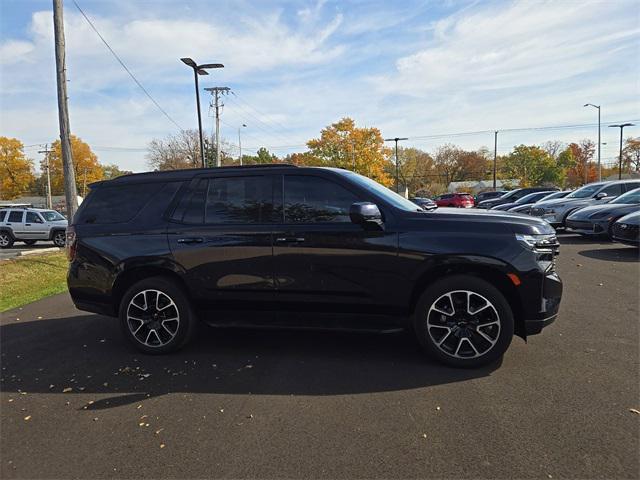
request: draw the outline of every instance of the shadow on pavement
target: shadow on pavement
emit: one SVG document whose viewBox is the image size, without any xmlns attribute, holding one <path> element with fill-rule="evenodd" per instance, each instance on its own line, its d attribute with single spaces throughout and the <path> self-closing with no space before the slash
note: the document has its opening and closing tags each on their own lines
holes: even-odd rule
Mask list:
<svg viewBox="0 0 640 480">
<path fill-rule="evenodd" d="M 598 236 L 588 237 L 577 234 L 568 233 L 558 234 L 558 239 L 561 245 L 563 244 L 578 245 L 587 245 L 591 244 L 602 245 L 612 245 L 613 243 L 605 236 Z"/>
<path fill-rule="evenodd" d="M 98 393 L 102 398 L 85 407 L 89 409 L 110 408 L 173 392 L 272 395 L 336 395 L 401 390 L 445 384 L 490 375 L 498 364 L 475 370 L 463 370 L 447 368 L 426 358 L 408 334 L 362 334 L 236 330 L 215 329 L 202 325 L 196 339 L 180 352 L 163 356 L 140 355 L 121 338 L 117 320 L 97 315 L 82 315 L 73 317 L 4 324 L 0 328 L 2 367 L 1 390 L 5 392 L 62 393 L 64 389 L 72 389 L 67 395 L 78 393 Z"/>
<path fill-rule="evenodd" d="M 577 252 L 582 256 L 594 259 L 618 262 L 640 262 L 640 252 L 636 247 L 630 247 L 584 250 Z"/>
</svg>

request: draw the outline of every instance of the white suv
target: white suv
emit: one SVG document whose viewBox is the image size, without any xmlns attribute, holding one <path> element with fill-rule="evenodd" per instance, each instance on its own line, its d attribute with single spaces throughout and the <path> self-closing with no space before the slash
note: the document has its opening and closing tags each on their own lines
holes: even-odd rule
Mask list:
<svg viewBox="0 0 640 480">
<path fill-rule="evenodd" d="M 11 248 L 15 241 L 21 241 L 28 245 L 32 245 L 39 241 L 52 241 L 57 247 L 64 247 L 66 238 L 67 219 L 59 213 L 53 210 L 30 208 L 4 208 L 0 209 L 0 248 Z"/>
</svg>

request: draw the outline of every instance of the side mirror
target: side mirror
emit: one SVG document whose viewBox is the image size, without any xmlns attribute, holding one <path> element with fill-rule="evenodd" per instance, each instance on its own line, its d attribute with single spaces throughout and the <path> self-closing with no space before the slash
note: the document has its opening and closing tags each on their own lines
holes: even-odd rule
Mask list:
<svg viewBox="0 0 640 480">
<path fill-rule="evenodd" d="M 597 194 L 595 198 L 597 199 L 595 200 L 599 200 L 608 196 L 608 194 L 604 192 L 601 192 Z"/>
<path fill-rule="evenodd" d="M 358 202 L 352 204 L 350 208 L 350 218 L 352 223 L 361 225 L 372 224 L 382 225 L 382 215 L 378 207 L 374 203 L 366 202 Z"/>
</svg>

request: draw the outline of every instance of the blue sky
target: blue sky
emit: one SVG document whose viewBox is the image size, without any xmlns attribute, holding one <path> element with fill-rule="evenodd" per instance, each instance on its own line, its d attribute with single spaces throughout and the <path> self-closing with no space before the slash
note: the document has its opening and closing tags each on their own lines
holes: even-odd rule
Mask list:
<svg viewBox="0 0 640 480">
<path fill-rule="evenodd" d="M 264 144 L 277 154 L 303 150 L 306 140 L 318 135 L 320 129 L 344 116 L 352 116 L 360 126 L 377 126 L 385 136 L 407 136 L 409 144 L 431 151 L 447 141 L 472 149 L 493 145 L 493 133 L 459 136 L 448 134 L 530 127 L 591 124 L 597 121 L 596 111 L 581 105 L 590 102 L 602 105 L 603 123 L 640 120 L 640 10 L 636 0 L 588 1 L 383 1 L 120 1 L 76 0 L 145 87 L 182 128 L 195 128 L 196 124 L 192 73 L 178 59 L 188 55 L 200 62 L 221 62 L 226 68 L 202 79 L 201 87 L 230 86 L 237 95 L 227 99 L 223 114 L 222 136 L 237 145 L 237 127 L 245 122 L 242 144 L 246 152 Z M 176 129 L 134 84 L 81 16 L 71 0 L 65 1 L 69 101 L 72 131 L 93 146 L 101 161 L 136 171 L 146 170 L 145 147 L 152 139 L 174 133 Z M 51 0 L 1 0 L 0 5 L 0 135 L 19 137 L 26 145 L 53 141 L 58 136 Z M 508 152 L 514 144 L 598 137 L 595 127 L 499 133 L 499 153 Z M 603 160 L 613 160 L 617 151 L 617 131 L 603 127 Z M 208 114 L 208 96 L 202 92 L 205 130 L 210 134 L 214 120 Z M 628 134 L 639 136 L 640 127 L 633 127 Z M 37 146 L 26 150 L 36 160 Z"/>
</svg>

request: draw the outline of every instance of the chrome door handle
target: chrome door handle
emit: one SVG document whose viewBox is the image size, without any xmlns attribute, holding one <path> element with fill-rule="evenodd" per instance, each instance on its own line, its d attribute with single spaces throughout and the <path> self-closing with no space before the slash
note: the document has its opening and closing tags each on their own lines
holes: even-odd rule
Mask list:
<svg viewBox="0 0 640 480">
<path fill-rule="evenodd" d="M 302 237 L 277 237 L 275 242 L 282 243 L 291 243 L 304 242 L 306 238 Z"/>
<path fill-rule="evenodd" d="M 181 238 L 177 240 L 177 242 L 183 244 L 188 244 L 201 243 L 205 240 L 201 237 L 192 237 L 190 238 Z"/>
</svg>

